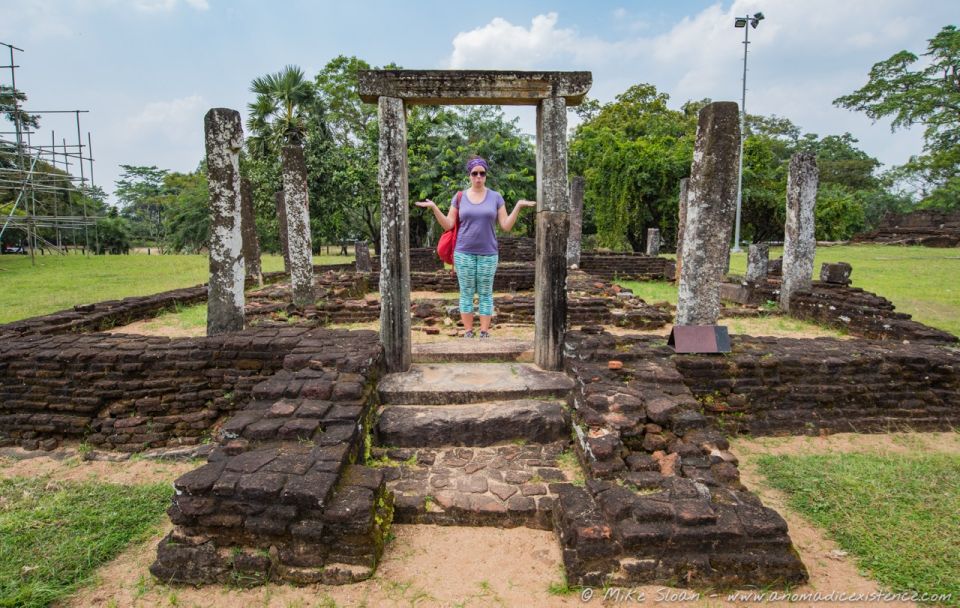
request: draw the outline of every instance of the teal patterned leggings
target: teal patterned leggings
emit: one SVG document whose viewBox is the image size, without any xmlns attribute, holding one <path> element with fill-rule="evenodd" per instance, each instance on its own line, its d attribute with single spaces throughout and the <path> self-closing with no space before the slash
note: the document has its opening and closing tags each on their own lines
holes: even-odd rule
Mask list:
<svg viewBox="0 0 960 608">
<path fill-rule="evenodd" d="M 478 314 L 485 316 L 493 315 L 493 283 L 498 261 L 498 255 L 479 255 L 454 252 L 454 266 L 457 274 L 460 292 L 459 309 L 461 313 L 472 313 L 474 308 L 473 304 L 474 294 L 479 294 Z"/>
</svg>

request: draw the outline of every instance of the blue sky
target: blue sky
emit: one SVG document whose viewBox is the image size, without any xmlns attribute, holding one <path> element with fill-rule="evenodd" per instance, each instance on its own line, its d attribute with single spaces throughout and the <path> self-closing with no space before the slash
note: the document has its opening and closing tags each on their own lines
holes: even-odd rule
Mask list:
<svg viewBox="0 0 960 608">
<path fill-rule="evenodd" d="M 584 2 L 292 2 L 277 3 L 212 0 L 0 0 L 0 41 L 25 49 L 17 57 L 17 86 L 30 96 L 29 107 L 40 109 L 89 109 L 82 117 L 82 132 L 92 131 L 96 182 L 110 192 L 123 164 L 152 165 L 179 171 L 193 170 L 203 155 L 202 115 L 211 107 L 231 107 L 245 112 L 251 79 L 290 64 L 300 65 L 311 77 L 337 54 L 356 55 L 375 65 L 395 62 L 411 70 L 447 68 L 589 70 L 595 75 L 591 96 L 606 103 L 633 84 L 648 82 L 670 95 L 674 108 L 689 99 L 740 100 L 743 31 L 733 28 L 733 16 L 763 11 L 767 18 L 751 35 L 747 111 L 786 116 L 806 131 L 826 135 L 851 131 L 863 148 L 889 166 L 921 151 L 920 131 L 890 133 L 889 124 L 831 106 L 832 99 L 861 87 L 872 64 L 904 48 L 922 54 L 928 40 L 947 24 L 956 23 L 957 3 L 953 0 L 934 0 L 920 3 L 903 0 L 787 0 Z M 75 142 L 73 119 L 45 117 L 37 138 L 49 143 L 51 130 Z M 529 132 L 533 125 L 533 109 L 507 110 Z M 0 82 L 9 84 L 9 75 L 3 72 Z"/>
</svg>

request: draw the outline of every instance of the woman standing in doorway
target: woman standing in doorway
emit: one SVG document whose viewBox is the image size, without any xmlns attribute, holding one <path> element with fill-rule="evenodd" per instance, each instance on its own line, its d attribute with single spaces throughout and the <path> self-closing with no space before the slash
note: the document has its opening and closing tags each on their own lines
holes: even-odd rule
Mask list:
<svg viewBox="0 0 960 608">
<path fill-rule="evenodd" d="M 474 338 L 474 294 L 479 297 L 478 313 L 480 318 L 479 338 L 488 338 L 493 311 L 493 283 L 498 260 L 498 245 L 495 232 L 495 222 L 504 232 L 509 232 L 515 224 L 522 208 L 537 206 L 535 201 L 519 200 L 510 214 L 506 212 L 504 199 L 501 194 L 486 187 L 489 165 L 484 159 L 473 155 L 466 165 L 470 180 L 470 188 L 453 196 L 449 212 L 445 216 L 432 200 L 415 202 L 417 206 L 431 209 L 436 219 L 444 230 L 451 230 L 459 219 L 459 225 L 454 252 L 454 265 L 460 289 L 459 308 L 465 330 L 464 337 Z"/>
</svg>

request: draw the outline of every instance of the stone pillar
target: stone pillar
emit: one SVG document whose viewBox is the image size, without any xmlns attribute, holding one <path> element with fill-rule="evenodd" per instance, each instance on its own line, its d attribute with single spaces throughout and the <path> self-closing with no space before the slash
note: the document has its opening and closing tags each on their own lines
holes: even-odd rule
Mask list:
<svg viewBox="0 0 960 608">
<path fill-rule="evenodd" d="M 287 223 L 283 191 L 279 191 L 274 194 L 275 203 L 279 226 L 279 236 L 284 265 L 284 272 L 289 274 L 290 270 L 289 248 L 287 238 Z"/>
<path fill-rule="evenodd" d="M 241 178 L 241 226 L 243 254 L 247 275 L 256 279 L 258 286 L 263 287 L 263 280 L 260 257 L 260 250 L 257 233 L 253 205 L 252 185 L 247 178 Z"/>
<path fill-rule="evenodd" d="M 540 102 L 537 109 L 537 203 L 534 363 L 545 370 L 561 370 L 566 316 L 566 253 L 569 228 L 569 213 L 570 203 L 567 172 L 567 127 L 566 102 L 563 97 L 551 97 Z"/>
<path fill-rule="evenodd" d="M 675 281 L 679 283 L 681 273 L 682 261 L 682 252 L 687 212 L 687 199 L 689 178 L 682 178 L 680 181 L 680 188 L 678 208 L 678 218 L 676 248 L 676 264 Z"/>
<path fill-rule="evenodd" d="M 585 183 L 585 178 L 581 176 L 576 176 L 572 178 L 570 188 L 570 197 L 571 205 L 569 219 L 570 224 L 569 235 L 567 243 L 567 263 L 568 267 L 575 266 L 579 267 L 580 261 L 582 237 L 582 222 L 584 201 Z"/>
<path fill-rule="evenodd" d="M 676 325 L 715 325 L 720 311 L 720 284 L 729 248 L 736 203 L 740 132 L 738 106 L 733 102 L 713 102 L 700 111 L 690 180 L 688 186 L 685 224 L 676 321 Z"/>
<path fill-rule="evenodd" d="M 363 272 L 367 273 L 372 272 L 372 263 L 369 251 L 369 246 L 366 240 L 357 240 L 355 243 L 355 270 L 358 272 Z"/>
<path fill-rule="evenodd" d="M 747 282 L 756 283 L 765 281 L 769 262 L 769 246 L 765 244 L 754 244 L 749 246 L 748 251 L 747 270 L 744 278 Z"/>
<path fill-rule="evenodd" d="M 204 119 L 208 185 L 211 219 L 209 239 L 209 267 L 207 335 L 211 336 L 243 330 L 244 325 L 244 281 L 245 277 L 241 233 L 241 185 L 239 165 L 239 154 L 243 144 L 240 112 L 224 108 L 210 109 Z"/>
<path fill-rule="evenodd" d="M 387 372 L 407 371 L 411 364 L 410 283 L 408 184 L 408 166 L 406 136 L 406 120 L 404 103 L 401 99 L 381 96 L 378 101 L 379 131 L 379 182 L 381 190 L 381 228 L 380 291 L 381 301 L 380 334 L 385 353 Z"/>
<path fill-rule="evenodd" d="M 646 235 L 646 255 L 651 256 L 658 256 L 660 248 L 660 232 L 658 228 L 648 228 Z"/>
<path fill-rule="evenodd" d="M 293 304 L 301 308 L 315 304 L 311 237 L 305 160 L 302 145 L 289 144 L 282 147 L 283 182 L 287 229 L 287 239 L 290 262 L 290 272 Z"/>
<path fill-rule="evenodd" d="M 808 290 L 812 285 L 815 249 L 814 213 L 818 184 L 818 169 L 815 155 L 808 153 L 797 153 L 791 158 L 787 183 L 785 232 L 782 272 L 783 276 L 780 293 L 780 305 L 783 310 L 789 312 L 789 301 L 792 294 L 800 290 Z"/>
</svg>

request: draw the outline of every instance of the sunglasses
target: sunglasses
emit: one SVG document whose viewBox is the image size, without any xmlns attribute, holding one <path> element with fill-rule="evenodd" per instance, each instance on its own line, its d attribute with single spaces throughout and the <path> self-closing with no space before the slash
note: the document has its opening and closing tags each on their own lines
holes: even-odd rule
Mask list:
<svg viewBox="0 0 960 608">
<path fill-rule="evenodd" d="M 472 176 L 478 177 L 482 177 L 486 176 L 486 172 L 482 171 L 474 171 L 469 174 Z"/>
</svg>

